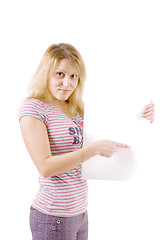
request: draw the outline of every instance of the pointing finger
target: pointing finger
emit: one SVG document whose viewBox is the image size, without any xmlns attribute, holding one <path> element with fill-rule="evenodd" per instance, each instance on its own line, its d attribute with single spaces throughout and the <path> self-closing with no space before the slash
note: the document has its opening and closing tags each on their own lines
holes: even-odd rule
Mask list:
<svg viewBox="0 0 160 240">
<path fill-rule="evenodd" d="M 116 142 L 115 145 L 116 147 L 125 148 L 129 148 L 129 146 L 125 144 L 119 143 Z"/>
</svg>

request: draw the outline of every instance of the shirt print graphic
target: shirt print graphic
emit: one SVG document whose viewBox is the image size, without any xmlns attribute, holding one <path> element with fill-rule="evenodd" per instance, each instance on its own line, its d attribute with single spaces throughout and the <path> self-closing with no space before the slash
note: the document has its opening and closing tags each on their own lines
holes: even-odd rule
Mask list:
<svg viewBox="0 0 160 240">
<path fill-rule="evenodd" d="M 78 122 L 72 121 L 74 122 L 76 126 L 74 127 L 70 127 L 69 130 L 69 134 L 73 136 L 73 143 L 71 144 L 78 144 L 76 145 L 80 144 L 82 149 L 83 145 L 83 132 L 81 127 L 80 124 L 76 123 Z"/>
</svg>

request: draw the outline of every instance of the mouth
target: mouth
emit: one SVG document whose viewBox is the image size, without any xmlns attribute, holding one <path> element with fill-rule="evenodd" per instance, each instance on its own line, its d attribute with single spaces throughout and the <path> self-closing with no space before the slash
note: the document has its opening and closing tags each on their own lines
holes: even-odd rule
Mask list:
<svg viewBox="0 0 160 240">
<path fill-rule="evenodd" d="M 64 89 L 59 89 L 59 91 L 61 91 L 65 93 L 67 93 L 71 91 L 72 90 Z"/>
</svg>

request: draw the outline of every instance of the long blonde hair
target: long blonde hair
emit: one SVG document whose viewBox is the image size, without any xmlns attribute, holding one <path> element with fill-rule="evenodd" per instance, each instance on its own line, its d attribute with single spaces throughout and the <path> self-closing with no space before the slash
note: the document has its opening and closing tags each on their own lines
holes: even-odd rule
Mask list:
<svg viewBox="0 0 160 240">
<path fill-rule="evenodd" d="M 70 103 L 74 110 L 78 111 L 81 115 L 84 115 L 84 106 L 82 98 L 84 83 L 86 76 L 86 72 L 84 63 L 82 58 L 80 54 L 75 47 L 74 47 L 70 44 L 62 43 L 58 43 L 60 44 L 54 44 L 49 47 L 44 54 L 36 71 L 29 85 L 28 91 L 29 93 L 29 98 L 34 98 L 38 99 L 42 101 L 46 101 L 49 93 L 48 88 L 48 82 L 49 76 L 51 69 L 55 68 L 56 64 L 58 64 L 62 59 L 66 59 L 68 60 L 77 67 L 79 71 L 79 75 L 78 84 L 75 90 L 68 99 L 67 102 Z"/>
</svg>

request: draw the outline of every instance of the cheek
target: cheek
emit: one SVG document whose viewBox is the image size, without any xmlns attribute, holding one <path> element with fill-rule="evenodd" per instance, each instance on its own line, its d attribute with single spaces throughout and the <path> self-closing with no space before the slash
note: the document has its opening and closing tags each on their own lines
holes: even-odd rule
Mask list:
<svg viewBox="0 0 160 240">
<path fill-rule="evenodd" d="M 72 86 L 74 89 L 75 90 L 78 85 L 78 80 L 74 82 Z"/>
<path fill-rule="evenodd" d="M 50 90 L 51 92 L 51 90 L 56 88 L 57 82 L 56 83 L 55 79 L 51 78 L 48 83 L 48 87 Z"/>
</svg>

